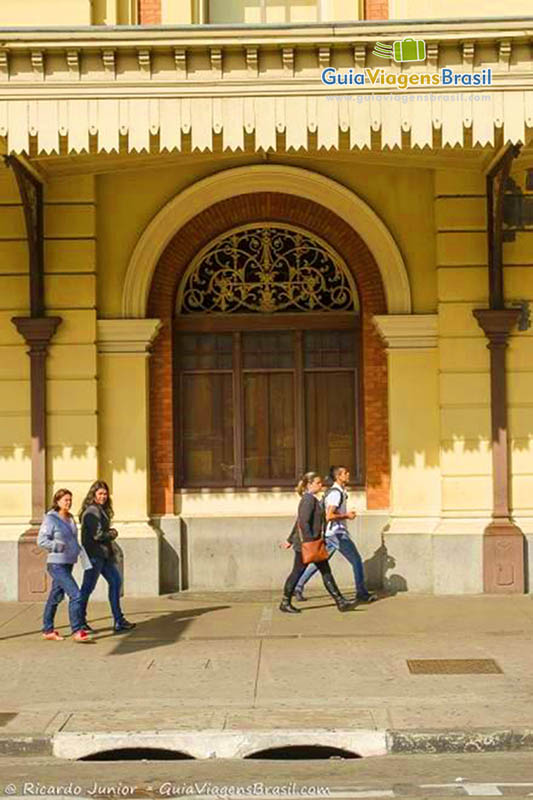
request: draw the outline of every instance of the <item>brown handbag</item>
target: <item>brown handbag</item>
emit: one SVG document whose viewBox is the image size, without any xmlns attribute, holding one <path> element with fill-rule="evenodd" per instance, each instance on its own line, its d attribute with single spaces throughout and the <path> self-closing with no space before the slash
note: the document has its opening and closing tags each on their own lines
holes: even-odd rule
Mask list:
<svg viewBox="0 0 533 800">
<path fill-rule="evenodd" d="M 302 562 L 305 564 L 320 562 L 328 559 L 329 556 L 324 539 L 322 536 L 318 539 L 307 541 L 302 541 Z"/>
<path fill-rule="evenodd" d="M 297 519 L 297 527 L 301 543 L 302 562 L 305 564 L 316 563 L 326 560 L 330 557 L 322 534 L 319 538 L 307 541 L 304 541 L 301 527 Z"/>
</svg>

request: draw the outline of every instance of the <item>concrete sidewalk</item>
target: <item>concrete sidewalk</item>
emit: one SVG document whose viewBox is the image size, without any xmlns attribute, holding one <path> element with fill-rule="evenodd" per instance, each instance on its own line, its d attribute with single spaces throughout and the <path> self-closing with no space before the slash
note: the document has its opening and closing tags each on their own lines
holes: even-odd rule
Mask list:
<svg viewBox="0 0 533 800">
<path fill-rule="evenodd" d="M 42 604 L 1 604 L 0 609 L 0 752 L 46 751 L 62 737 L 88 734 L 159 731 L 188 733 L 223 732 L 249 736 L 266 732 L 286 733 L 285 742 L 297 731 L 360 733 L 383 736 L 388 752 L 455 751 L 533 747 L 533 600 L 528 596 L 443 596 L 397 595 L 341 615 L 318 585 L 300 615 L 284 615 L 277 610 L 278 596 L 268 592 L 230 593 L 182 593 L 172 596 L 125 600 L 126 616 L 139 624 L 134 632 L 114 637 L 107 604 L 92 602 L 89 622 L 99 631 L 92 645 L 43 641 L 40 633 Z M 410 674 L 407 659 L 495 659 L 501 674 Z M 62 604 L 57 626 L 67 635 L 66 604 Z"/>
</svg>

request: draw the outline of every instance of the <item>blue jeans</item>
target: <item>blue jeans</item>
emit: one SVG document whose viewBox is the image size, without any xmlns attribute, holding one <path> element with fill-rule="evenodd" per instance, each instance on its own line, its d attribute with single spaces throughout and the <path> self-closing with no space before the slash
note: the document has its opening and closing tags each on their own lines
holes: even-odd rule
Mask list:
<svg viewBox="0 0 533 800">
<path fill-rule="evenodd" d="M 338 551 L 348 560 L 353 569 L 356 591 L 358 595 L 365 595 L 369 592 L 366 587 L 362 560 L 358 550 L 355 544 L 347 532 L 340 531 L 332 535 L 326 537 L 325 541 L 327 549 L 331 556 Z M 304 573 L 298 581 L 295 591 L 302 591 L 306 583 L 317 571 L 316 565 L 312 563 L 308 565 Z"/>
<path fill-rule="evenodd" d="M 116 625 L 124 619 L 120 604 L 120 594 L 122 582 L 120 574 L 114 562 L 99 556 L 91 556 L 90 559 L 93 565 L 92 569 L 85 570 L 81 591 L 82 599 L 82 619 L 85 624 L 86 620 L 87 607 L 90 595 L 92 594 L 99 578 L 101 574 L 108 583 L 108 597 L 115 623 Z"/>
<path fill-rule="evenodd" d="M 72 576 L 73 564 L 47 564 L 47 570 L 53 581 L 49 595 L 45 605 L 43 620 L 43 632 L 50 632 L 54 630 L 54 620 L 58 605 L 63 599 L 66 594 L 69 598 L 69 604 L 68 608 L 70 625 L 73 633 L 81 629 L 83 624 L 81 591 L 76 582 Z"/>
</svg>

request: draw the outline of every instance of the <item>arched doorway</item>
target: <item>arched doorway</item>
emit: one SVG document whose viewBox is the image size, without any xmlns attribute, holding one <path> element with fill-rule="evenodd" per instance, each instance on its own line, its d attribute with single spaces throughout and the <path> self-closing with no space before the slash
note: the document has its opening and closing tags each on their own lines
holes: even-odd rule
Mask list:
<svg viewBox="0 0 533 800">
<path fill-rule="evenodd" d="M 216 237 L 198 252 L 183 276 L 178 289 L 173 326 L 174 344 L 174 428 L 176 435 L 175 485 L 181 489 L 202 488 L 293 487 L 301 472 L 311 469 L 325 473 L 331 463 L 347 464 L 358 487 L 364 486 L 360 303 L 355 282 L 343 259 L 325 240 L 297 225 L 260 221 L 235 227 Z"/>
<path fill-rule="evenodd" d="M 247 191 L 210 204 L 208 195 L 204 199 L 204 207 L 195 214 L 187 214 L 186 221 L 167 241 L 155 266 L 143 272 L 142 265 L 149 255 L 148 242 L 160 223 L 152 222 L 132 263 L 130 289 L 148 285 L 145 315 L 162 320 L 162 326 L 150 362 L 150 389 L 151 509 L 155 516 L 174 514 L 176 495 L 181 489 L 175 478 L 182 480 L 183 470 L 177 464 L 182 446 L 180 424 L 175 410 L 179 405 L 174 376 L 177 370 L 176 325 L 176 305 L 178 293 L 191 266 L 214 243 L 232 231 L 251 225 L 278 225 L 299 229 L 315 240 L 323 242 L 340 258 L 358 291 L 359 312 L 323 312 L 328 321 L 331 313 L 349 313 L 359 327 L 359 360 L 355 363 L 362 364 L 362 414 L 364 418 L 364 434 L 356 445 L 360 447 L 360 475 L 364 482 L 367 509 L 387 509 L 389 504 L 389 472 L 386 353 L 372 321 L 374 315 L 387 313 L 387 300 L 381 270 L 368 246 L 354 228 L 354 224 L 329 208 L 331 197 L 325 193 L 324 204 L 294 194 L 292 183 L 285 191 Z M 172 208 L 176 205 L 173 201 L 159 213 L 163 225 L 168 229 Z M 311 317 L 312 311 L 292 312 L 296 318 Z M 269 313 L 270 326 L 284 314 Z M 212 311 L 203 315 L 206 321 L 216 316 Z M 242 460 L 241 468 L 243 483 L 246 470 Z M 225 314 L 227 320 L 234 320 L 234 314 Z M 230 459 L 228 463 L 237 467 L 237 463 Z M 296 426 L 301 416 L 295 415 Z M 229 333 L 240 333 L 230 328 Z M 241 437 L 246 433 L 241 426 Z M 345 189 L 340 192 L 344 200 Z"/>
</svg>

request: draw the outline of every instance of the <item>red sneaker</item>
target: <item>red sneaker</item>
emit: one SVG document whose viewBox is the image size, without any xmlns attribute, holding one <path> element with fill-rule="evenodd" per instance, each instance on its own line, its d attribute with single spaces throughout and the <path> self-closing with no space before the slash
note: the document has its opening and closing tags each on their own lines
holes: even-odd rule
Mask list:
<svg viewBox="0 0 533 800">
<path fill-rule="evenodd" d="M 64 637 L 61 636 L 57 630 L 52 630 L 54 631 L 44 632 L 43 634 L 43 638 L 47 640 L 59 641 L 63 641 Z"/>
<path fill-rule="evenodd" d="M 90 634 L 85 630 L 81 629 L 73 634 L 73 640 L 80 643 L 91 642 L 92 638 Z"/>
</svg>

